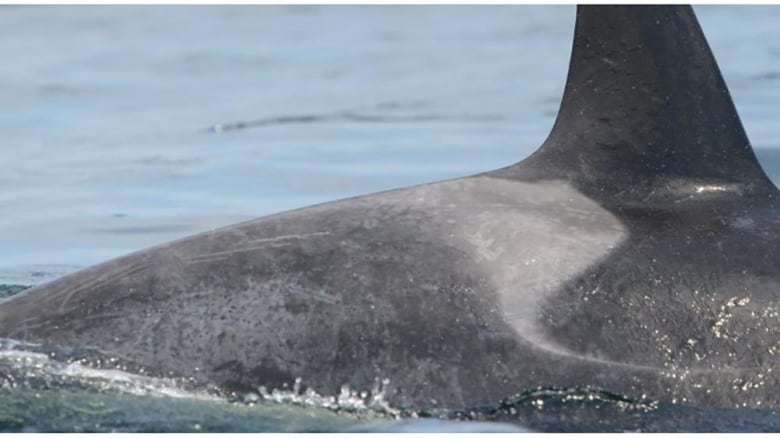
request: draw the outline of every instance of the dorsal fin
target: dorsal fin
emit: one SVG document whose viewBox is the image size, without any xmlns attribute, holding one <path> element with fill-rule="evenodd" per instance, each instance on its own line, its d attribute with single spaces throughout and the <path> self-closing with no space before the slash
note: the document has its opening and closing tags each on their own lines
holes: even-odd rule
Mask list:
<svg viewBox="0 0 780 439">
<path fill-rule="evenodd" d="M 647 191 L 656 191 L 668 181 L 724 182 L 737 184 L 751 191 L 774 191 L 774 187 L 761 169 L 750 145 L 726 86 L 691 7 L 687 6 L 634 5 L 602 6 L 578 6 L 573 48 L 565 91 L 557 119 L 549 137 L 529 162 L 554 168 L 566 178 L 594 190 L 626 194 L 625 185 L 632 185 L 633 197 L 647 197 Z"/>
</svg>

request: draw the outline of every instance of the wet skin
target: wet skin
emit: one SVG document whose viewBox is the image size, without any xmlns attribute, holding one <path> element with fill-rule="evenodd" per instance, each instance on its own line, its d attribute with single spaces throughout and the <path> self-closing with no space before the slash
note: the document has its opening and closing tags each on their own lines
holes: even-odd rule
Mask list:
<svg viewBox="0 0 780 439">
<path fill-rule="evenodd" d="M 684 6 L 580 6 L 567 86 L 555 127 L 542 148 L 523 162 L 484 174 L 333 202 L 254 220 L 166 244 L 101 264 L 17 295 L 0 304 L 0 336 L 62 346 L 87 346 L 161 372 L 171 372 L 230 389 L 277 388 L 298 378 L 321 393 L 336 394 L 343 384 L 365 390 L 388 378 L 385 398 L 394 405 L 417 408 L 455 408 L 489 404 L 531 387 L 588 385 L 633 395 L 705 406 L 777 406 L 780 383 L 774 371 L 780 350 L 780 211 L 776 190 L 758 165 L 723 81 L 691 9 Z"/>
</svg>

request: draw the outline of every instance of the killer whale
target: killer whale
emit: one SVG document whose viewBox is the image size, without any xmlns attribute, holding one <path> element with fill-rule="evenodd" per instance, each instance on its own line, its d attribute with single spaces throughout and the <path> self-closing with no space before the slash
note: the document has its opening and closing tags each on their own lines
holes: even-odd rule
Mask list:
<svg viewBox="0 0 780 439">
<path fill-rule="evenodd" d="M 337 393 L 342 383 L 358 389 L 372 387 L 376 379 L 390 380 L 384 396 L 393 404 L 417 408 L 473 406 L 492 402 L 530 387 L 591 385 L 629 394 L 710 406 L 777 406 L 779 383 L 775 373 L 780 345 L 778 314 L 778 193 L 758 165 L 723 81 L 691 9 L 683 6 L 581 6 L 578 11 L 570 70 L 559 115 L 548 139 L 534 155 L 519 164 L 479 175 L 334 202 L 267 217 L 187 238 L 101 264 L 13 297 L 0 305 L 0 336 L 62 346 L 85 346 L 161 371 L 170 371 L 228 388 L 275 387 L 299 377 L 322 393 Z"/>
</svg>

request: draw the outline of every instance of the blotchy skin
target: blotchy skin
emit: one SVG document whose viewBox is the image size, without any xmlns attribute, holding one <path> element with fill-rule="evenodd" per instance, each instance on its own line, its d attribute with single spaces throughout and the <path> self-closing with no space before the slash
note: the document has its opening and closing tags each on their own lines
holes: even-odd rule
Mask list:
<svg viewBox="0 0 780 439">
<path fill-rule="evenodd" d="M 378 380 L 390 379 L 385 398 L 393 405 L 414 408 L 458 408 L 493 404 L 510 395 L 537 386 L 596 386 L 615 392 L 705 406 L 777 407 L 780 391 L 777 370 L 780 351 L 780 213 L 778 193 L 756 161 L 717 68 L 690 8 L 678 6 L 591 6 L 579 8 L 572 63 L 560 115 L 550 136 L 538 153 L 518 164 L 485 174 L 334 202 L 263 218 L 187 238 L 111 261 L 22 293 L 0 304 L 0 336 L 37 343 L 93 348 L 160 372 L 171 372 L 230 389 L 274 388 L 297 379 L 321 393 L 336 394 L 344 383 L 355 389 L 371 389 Z"/>
<path fill-rule="evenodd" d="M 619 392 L 707 405 L 776 405 L 780 384 L 772 370 L 778 363 L 780 332 L 777 315 L 778 267 L 777 206 L 766 205 L 720 217 L 706 214 L 723 203 L 716 199 L 697 206 L 705 212 L 678 212 L 673 219 L 688 213 L 698 221 L 670 221 L 666 212 L 647 212 L 638 224 L 604 209 L 562 181 L 521 182 L 484 175 L 326 204 L 257 220 L 185 239 L 103 264 L 32 290 L 0 307 L 0 333 L 13 338 L 71 346 L 85 345 L 156 369 L 245 390 L 291 382 L 298 377 L 318 391 L 334 395 L 344 383 L 355 389 L 371 389 L 376 379 L 390 379 L 388 401 L 399 406 L 456 408 L 490 403 L 530 387 L 592 385 Z M 647 226 L 646 217 L 656 214 L 659 223 Z"/>
<path fill-rule="evenodd" d="M 534 385 L 556 356 L 582 356 L 549 338 L 538 320 L 546 296 L 608 255 L 626 235 L 617 219 L 561 182 L 525 183 L 480 176 L 347 200 L 273 216 L 186 239 L 110 262 L 33 290 L 0 309 L 0 331 L 11 338 L 67 345 L 84 344 L 150 367 L 244 389 L 291 383 L 297 376 L 321 392 L 335 394 L 343 383 L 366 390 L 378 379 L 389 379 L 395 403 L 417 407 L 443 405 L 455 407 L 484 403 Z"/>
</svg>

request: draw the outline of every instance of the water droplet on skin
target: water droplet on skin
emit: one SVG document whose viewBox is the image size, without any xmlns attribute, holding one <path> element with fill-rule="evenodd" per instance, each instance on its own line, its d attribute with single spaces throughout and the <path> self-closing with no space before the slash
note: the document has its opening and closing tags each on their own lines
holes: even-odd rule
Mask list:
<svg viewBox="0 0 780 439">
<path fill-rule="evenodd" d="M 302 380 L 299 376 L 295 380 L 293 387 L 293 391 L 295 394 L 299 394 L 300 392 Z"/>
</svg>

